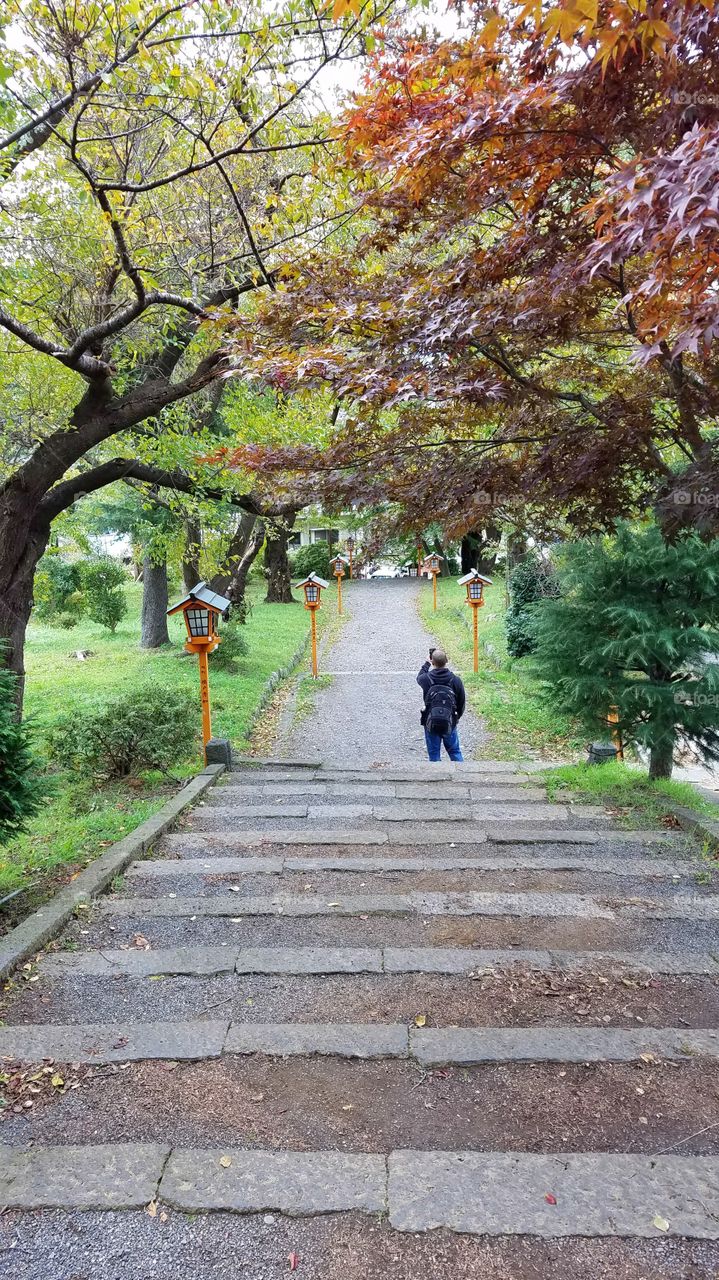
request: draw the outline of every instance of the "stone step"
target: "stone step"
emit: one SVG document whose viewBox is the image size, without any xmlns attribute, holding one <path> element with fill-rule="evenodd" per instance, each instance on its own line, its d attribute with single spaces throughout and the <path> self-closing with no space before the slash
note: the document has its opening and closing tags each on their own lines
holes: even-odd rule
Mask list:
<svg viewBox="0 0 719 1280">
<path fill-rule="evenodd" d="M 114 895 L 103 900 L 99 909 L 106 915 L 142 917 L 165 916 L 263 916 L 267 915 L 304 916 L 342 915 L 415 915 L 557 917 L 615 920 L 632 916 L 650 919 L 691 919 L 697 921 L 719 920 L 719 897 L 677 895 L 659 900 L 643 899 L 636 903 L 625 900 L 615 907 L 592 896 L 566 892 L 549 893 L 533 892 L 415 892 L 400 893 L 340 895 L 333 899 L 308 893 L 301 896 L 278 892 L 270 896 L 238 898 L 234 896 L 172 897 L 137 898 Z"/>
<path fill-rule="evenodd" d="M 254 856 L 286 857 L 286 845 L 316 848 L 318 853 L 307 856 L 325 856 L 329 845 L 336 856 L 344 856 L 345 847 L 352 847 L 352 856 L 374 856 L 377 846 L 393 845 L 391 856 L 415 856 L 420 850 L 428 856 L 449 855 L 459 846 L 470 857 L 475 846 L 479 849 L 487 844 L 500 846 L 503 855 L 508 844 L 515 857 L 527 853 L 529 847 L 538 846 L 568 846 L 601 846 L 602 852 L 618 856 L 625 846 L 629 849 L 668 846 L 673 852 L 677 847 L 677 838 L 666 832 L 647 829 L 612 831 L 565 826 L 554 827 L 535 824 L 530 827 L 489 824 L 468 834 L 461 829 L 426 823 L 420 828 L 408 823 L 400 828 L 392 824 L 384 830 L 349 830 L 345 827 L 243 832 L 210 831 L 175 832 L 164 836 L 156 847 L 157 851 L 172 858 L 215 856 L 229 849 L 243 850 L 251 848 Z M 697 849 L 686 842 L 695 859 Z"/>
<path fill-rule="evenodd" d="M 220 803 L 198 807 L 192 814 L 192 827 L 200 831 L 243 831 L 246 824 L 252 824 L 265 835 L 272 827 L 261 827 L 262 820 L 270 819 L 276 821 L 305 820 L 307 825 L 341 822 L 345 828 L 358 822 L 384 824 L 425 822 L 436 827 L 442 823 L 445 838 L 450 828 L 462 827 L 464 835 L 471 837 L 474 824 L 499 823 L 564 823 L 570 818 L 571 811 L 565 806 L 537 802 L 511 804 L 502 802 L 481 804 L 469 803 L 461 808 L 442 801 L 405 801 L 380 804 L 303 804 L 273 803 L 228 805 Z M 581 812 L 574 810 L 576 816 L 587 821 L 609 821 L 608 816 L 600 808 L 584 807 Z M 451 839 L 458 838 L 453 830 Z"/>
<path fill-rule="evenodd" d="M 89 1063 L 104 1064 L 142 1060 L 205 1060 L 225 1054 L 277 1056 L 334 1056 L 353 1059 L 412 1058 L 424 1066 L 465 1065 L 499 1062 L 629 1062 L 648 1054 L 662 1059 L 679 1060 L 719 1056 L 719 1031 L 672 1028 L 483 1027 L 419 1028 L 394 1023 L 256 1023 L 204 1020 L 181 1022 L 8 1026 L 0 1028 L 0 1057 L 19 1062 Z"/>
<path fill-rule="evenodd" d="M 428 1026 L 439 1028 L 453 1026 L 644 1026 L 703 1028 L 719 1027 L 719 985 L 713 976 L 649 974 L 605 965 L 602 961 L 579 972 L 555 967 L 544 971 L 523 965 L 517 964 L 476 974 L 377 973 L 293 975 L 280 981 L 275 974 L 222 974 L 202 977 L 164 975 L 159 981 L 145 975 L 107 978 L 69 974 L 20 985 L 4 1016 L 14 1024 L 163 1022 L 171 1018 L 184 1022 L 207 1018 L 247 1022 L 284 1023 L 301 1018 L 316 1023 L 385 1021 L 412 1024 L 419 1013 L 426 1017 Z"/>
<path fill-rule="evenodd" d="M 280 763 L 252 768 L 233 768 L 229 775 L 231 785 L 274 782 L 309 782 L 338 783 L 344 785 L 380 783 L 437 784 L 456 782 L 461 785 L 474 785 L 476 780 L 503 778 L 513 785 L 531 780 L 536 774 L 512 763 L 483 761 L 458 764 L 444 762 L 440 765 L 424 762 L 411 766 L 380 766 L 362 769 L 288 766 Z"/>
<path fill-rule="evenodd" d="M 443 1227 L 476 1235 L 524 1235 L 542 1238 L 581 1236 L 666 1238 L 666 1234 L 704 1240 L 719 1239 L 719 1157 L 706 1156 L 537 1153 L 399 1150 L 381 1154 L 227 1148 L 173 1148 L 157 1144 L 114 1144 L 0 1149 L 0 1201 L 7 1209 L 126 1209 L 160 1204 L 189 1214 L 222 1211 L 240 1213 L 278 1212 L 295 1216 L 350 1211 L 388 1215 L 392 1227 L 399 1232 L 423 1232 Z"/>
<path fill-rule="evenodd" d="M 109 948 L 101 951 L 54 952 L 40 962 L 40 974 L 50 977 L 87 976 L 103 977 L 184 974 L 196 976 L 230 973 L 412 973 L 474 974 L 525 966 L 544 971 L 598 969 L 642 971 L 670 974 L 696 974 L 719 975 L 719 960 L 709 953 L 634 951 L 519 950 L 499 950 L 431 947 L 388 948 L 322 947 L 263 947 L 241 948 L 230 946 L 182 946 L 152 950 Z"/>
<path fill-rule="evenodd" d="M 578 950 L 602 953 L 642 950 L 700 954 L 712 952 L 716 941 L 715 921 L 658 920 L 632 916 L 610 919 L 581 916 L 440 915 L 418 913 L 345 915 L 335 912 L 321 915 L 243 914 L 242 898 L 237 896 L 234 916 L 200 913 L 188 916 L 95 914 L 90 920 L 74 922 L 69 933 L 69 944 L 89 951 L 123 947 L 163 949 L 179 945 L 248 948 L 290 947 L 355 948 L 462 948 L 466 950 Z"/>
<path fill-rule="evenodd" d="M 373 805 L 392 811 L 392 801 L 407 803 L 411 801 L 423 806 L 438 805 L 437 817 L 449 808 L 467 807 L 472 802 L 532 804 L 546 802 L 546 792 L 543 788 L 527 786 L 497 786 L 491 778 L 480 784 L 464 785 L 442 784 L 428 788 L 425 784 L 367 783 L 346 786 L 338 783 L 324 784 L 320 782 L 267 784 L 250 786 L 225 784 L 211 789 L 204 798 L 203 804 L 223 808 L 256 807 L 302 804 L 314 809 L 320 806 L 336 806 L 339 800 L 351 805 L 361 804 L 363 812 L 371 812 Z"/>
<path fill-rule="evenodd" d="M 561 857 L 520 848 L 513 855 L 501 854 L 478 857 L 453 854 L 390 856 L 353 855 L 306 857 L 287 855 L 194 857 L 144 860 L 132 864 L 125 874 L 133 879 L 229 875 L 238 877 L 306 873 L 354 873 L 379 874 L 465 871 L 474 873 L 520 870 L 603 874 L 620 877 L 688 877 L 701 869 L 701 863 L 648 857 L 627 858 L 610 855 L 584 855 L 569 848 Z"/>
</svg>

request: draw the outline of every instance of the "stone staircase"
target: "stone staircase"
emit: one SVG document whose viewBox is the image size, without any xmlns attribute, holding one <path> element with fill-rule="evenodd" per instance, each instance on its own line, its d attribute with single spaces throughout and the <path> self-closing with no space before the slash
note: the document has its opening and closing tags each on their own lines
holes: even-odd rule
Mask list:
<svg viewBox="0 0 719 1280">
<path fill-rule="evenodd" d="M 191 1271 L 180 1268 L 182 1214 L 220 1214 L 226 1232 L 248 1232 L 238 1214 L 260 1214 L 246 1273 L 263 1280 L 287 1272 L 285 1215 L 300 1217 L 305 1276 L 405 1275 L 446 1275 L 531 1278 L 560 1273 L 545 1250 L 560 1239 L 572 1277 L 586 1268 L 591 1241 L 590 1275 L 658 1279 L 719 1274 L 718 903 L 687 838 L 674 832 L 616 829 L 602 809 L 548 802 L 531 771 L 505 763 L 342 770 L 314 761 L 240 765 L 106 897 L 79 918 L 7 994 L 0 1034 L 0 1068 L 37 1063 L 37 1091 L 4 1118 L 0 1162 L 0 1253 L 33 1236 L 12 1277 L 81 1277 L 83 1224 L 120 1241 L 159 1216 L 180 1253 L 157 1273 L 95 1257 L 91 1280 L 152 1275 L 214 1277 L 221 1254 L 216 1220 L 192 1229 L 206 1242 Z M 379 1239 L 394 1261 L 347 1267 L 349 1243 Z M 61 1238 L 68 1247 L 52 1273 L 42 1260 Z M 450 1250 L 442 1228 L 467 1235 Z"/>
</svg>

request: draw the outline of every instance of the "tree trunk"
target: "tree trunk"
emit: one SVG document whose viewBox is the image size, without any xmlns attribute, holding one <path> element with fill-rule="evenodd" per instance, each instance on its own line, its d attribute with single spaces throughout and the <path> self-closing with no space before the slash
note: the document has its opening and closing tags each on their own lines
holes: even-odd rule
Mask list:
<svg viewBox="0 0 719 1280">
<path fill-rule="evenodd" d="M 291 516 L 281 522 L 268 521 L 266 527 L 265 567 L 268 580 L 268 587 L 265 599 L 266 603 L 291 603 L 295 601 L 292 595 L 288 554 L 288 541 L 295 517 Z"/>
<path fill-rule="evenodd" d="M 182 557 L 182 571 L 184 587 L 187 592 L 191 591 L 201 580 L 200 562 L 200 553 L 202 533 L 200 522 L 195 519 L 187 519 L 184 523 L 185 542 Z"/>
<path fill-rule="evenodd" d="M 16 697 L 18 718 L 21 718 L 25 683 L 24 652 L 26 630 L 32 609 L 34 575 L 38 562 L 47 548 L 50 532 L 49 526 L 43 522 L 33 522 L 33 513 L 25 502 L 22 490 L 9 485 L 0 503 L 0 605 L 0 662 L 17 676 Z"/>
<path fill-rule="evenodd" d="M 487 576 L 491 576 L 497 565 L 497 550 L 501 536 L 501 532 L 497 526 L 490 525 L 486 528 L 475 529 L 466 534 L 462 539 L 461 546 L 461 572 L 465 574 L 474 568 Z"/>
<path fill-rule="evenodd" d="M 673 759 L 673 742 L 664 741 L 660 744 L 651 748 L 650 755 L 649 779 L 668 779 L 672 777 Z"/>
<path fill-rule="evenodd" d="M 235 609 L 244 620 L 244 610 L 246 585 L 249 571 L 261 549 L 265 539 L 265 530 L 262 522 L 257 522 L 244 553 L 235 566 L 232 577 L 226 592 Z"/>
<path fill-rule="evenodd" d="M 142 627 L 141 648 L 154 649 L 169 643 L 169 636 L 167 622 L 168 594 L 167 565 L 166 560 L 159 564 L 153 564 L 149 556 L 144 559 L 143 576 Z"/>
<path fill-rule="evenodd" d="M 212 590 L 226 596 L 230 596 L 230 590 L 237 567 L 241 561 L 251 541 L 257 518 L 252 513 L 243 513 L 236 528 L 231 537 L 221 562 L 221 569 L 214 575 L 209 584 Z"/>
</svg>

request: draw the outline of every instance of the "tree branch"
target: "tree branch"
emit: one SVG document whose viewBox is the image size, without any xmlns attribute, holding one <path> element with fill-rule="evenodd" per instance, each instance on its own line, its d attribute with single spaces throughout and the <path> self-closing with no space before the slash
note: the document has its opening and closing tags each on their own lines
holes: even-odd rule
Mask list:
<svg viewBox="0 0 719 1280">
<path fill-rule="evenodd" d="M 37 520 L 46 526 L 63 511 L 72 506 L 75 501 L 119 480 L 133 480 L 173 490 L 202 499 L 223 502 L 256 516 L 281 516 L 297 508 L 295 503 L 282 503 L 272 506 L 265 505 L 252 494 L 238 494 L 207 485 L 184 472 L 167 470 L 126 458 L 116 458 L 55 485 L 38 506 Z"/>
</svg>

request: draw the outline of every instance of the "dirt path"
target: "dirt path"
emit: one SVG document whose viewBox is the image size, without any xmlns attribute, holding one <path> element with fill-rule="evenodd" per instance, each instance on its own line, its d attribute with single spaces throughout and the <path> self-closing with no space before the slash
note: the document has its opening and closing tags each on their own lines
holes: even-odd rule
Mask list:
<svg viewBox="0 0 719 1280">
<path fill-rule="evenodd" d="M 314 713 L 295 726 L 279 747 L 286 756 L 317 756 L 347 765 L 420 761 L 426 757 L 419 717 L 422 699 L 415 677 L 434 640 L 419 619 L 416 608 L 416 596 L 424 584 L 411 580 L 353 582 L 345 592 L 348 617 L 336 642 L 324 656 L 322 670 L 333 675 L 331 685 L 317 690 Z M 469 710 L 461 720 L 460 735 L 465 758 L 470 759 L 485 735 L 477 718 Z"/>
</svg>

